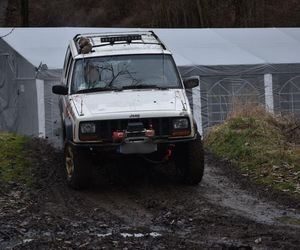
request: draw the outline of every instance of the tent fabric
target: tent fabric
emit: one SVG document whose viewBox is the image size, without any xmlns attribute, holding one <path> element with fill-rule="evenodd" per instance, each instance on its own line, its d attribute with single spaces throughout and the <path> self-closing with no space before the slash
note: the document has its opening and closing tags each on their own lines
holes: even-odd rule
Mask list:
<svg viewBox="0 0 300 250">
<path fill-rule="evenodd" d="M 153 29 L 167 46 L 174 54 L 177 65 L 181 66 L 188 65 L 229 65 L 264 64 L 299 63 L 300 43 L 300 28 L 250 28 L 246 29 Z M 4 40 L 36 67 L 42 62 L 48 65 L 49 68 L 62 68 L 65 52 L 69 41 L 78 33 L 103 32 L 131 31 L 136 30 L 150 30 L 148 29 L 105 28 L 16 28 L 10 35 L 4 38 Z M 0 28 L 0 36 L 9 32 L 10 28 Z"/>
<path fill-rule="evenodd" d="M 200 80 L 200 86 L 187 92 L 200 133 L 205 133 L 210 127 L 223 122 L 231 111 L 245 103 L 252 103 L 264 105 L 268 111 L 278 114 L 287 114 L 300 115 L 300 55 L 300 28 L 257 28 L 252 29 L 153 29 L 173 53 L 182 77 L 198 76 Z M 58 96 L 51 94 L 52 85 L 60 84 L 63 64 L 66 48 L 70 39 L 77 33 L 128 31 L 133 29 L 103 28 L 32 28 L 26 29 L 16 28 L 10 35 L 0 40 L 0 129 L 11 130 L 30 135 L 37 135 L 47 138 L 56 146 L 61 145 L 61 124 L 58 108 Z M 0 36 L 11 30 L 1 28 Z"/>
<path fill-rule="evenodd" d="M 36 78 L 40 79 L 49 80 L 53 80 L 60 81 L 62 76 L 62 69 L 47 69 L 43 70 L 37 70 L 36 77 Z"/>
<path fill-rule="evenodd" d="M 36 76 L 42 83 L 44 87 L 42 91 L 43 98 L 44 118 L 44 133 L 42 137 L 46 138 L 51 143 L 56 147 L 61 147 L 63 142 L 62 143 L 61 128 L 61 119 L 58 107 L 59 105 L 59 96 L 52 93 L 52 86 L 57 85 L 61 83 L 62 69 L 47 69 L 43 70 L 39 70 Z"/>
<path fill-rule="evenodd" d="M 14 50 L 11 46 L 1 39 L 0 40 L 0 130 L 10 131 L 30 135 L 37 135 L 37 100 L 33 98 L 36 94 L 35 81 L 35 73 L 34 66 L 29 62 L 20 54 Z"/>
<path fill-rule="evenodd" d="M 198 125 L 202 132 L 213 126 L 224 122 L 230 112 L 234 111 L 239 106 L 245 104 L 256 104 L 264 105 L 268 111 L 274 112 L 276 114 L 300 116 L 300 71 L 299 64 L 266 64 L 262 65 L 247 65 L 203 66 L 188 66 L 180 67 L 180 71 L 183 78 L 196 75 L 200 77 L 200 87 L 196 91 L 200 91 L 200 98 L 199 102 L 193 101 L 193 106 L 194 112 L 201 112 L 201 125 Z"/>
</svg>

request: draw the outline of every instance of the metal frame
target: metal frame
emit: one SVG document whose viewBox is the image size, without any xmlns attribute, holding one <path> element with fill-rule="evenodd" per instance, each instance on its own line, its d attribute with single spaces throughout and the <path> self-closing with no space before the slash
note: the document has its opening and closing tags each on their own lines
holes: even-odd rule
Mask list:
<svg viewBox="0 0 300 250">
<path fill-rule="evenodd" d="M 126 36 L 145 35 L 150 34 L 156 39 L 157 43 L 153 42 L 144 42 L 141 38 L 141 42 L 125 41 L 117 42 L 112 43 L 108 42 L 104 44 L 100 44 L 96 45 L 91 44 L 93 49 L 94 48 L 108 46 L 118 45 L 125 44 L 136 44 L 155 45 L 159 45 L 165 50 L 167 49 L 165 45 L 164 44 L 154 32 L 155 31 L 148 31 L 148 33 L 144 32 L 136 31 L 138 32 L 127 32 L 121 33 L 123 32 L 109 33 L 99 33 L 93 34 L 89 33 L 83 34 L 77 34 L 73 39 L 74 43 L 76 47 L 78 55 L 80 52 L 80 50 L 77 43 L 78 39 L 82 37 L 90 38 L 103 37 L 113 37 L 117 35 L 120 36 Z"/>
</svg>

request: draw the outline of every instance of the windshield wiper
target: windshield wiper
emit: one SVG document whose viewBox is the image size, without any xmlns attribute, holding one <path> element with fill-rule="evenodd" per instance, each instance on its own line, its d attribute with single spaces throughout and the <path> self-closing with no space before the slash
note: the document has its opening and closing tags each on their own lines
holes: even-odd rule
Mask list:
<svg viewBox="0 0 300 250">
<path fill-rule="evenodd" d="M 157 89 L 164 90 L 168 89 L 168 87 L 164 87 L 156 85 L 142 84 L 136 84 L 138 85 L 133 85 L 123 86 L 122 89 Z"/>
<path fill-rule="evenodd" d="M 123 90 L 121 88 L 113 87 L 95 87 L 97 88 L 92 88 L 84 89 L 77 91 L 76 94 L 81 93 L 99 92 L 104 91 L 119 91 Z"/>
</svg>

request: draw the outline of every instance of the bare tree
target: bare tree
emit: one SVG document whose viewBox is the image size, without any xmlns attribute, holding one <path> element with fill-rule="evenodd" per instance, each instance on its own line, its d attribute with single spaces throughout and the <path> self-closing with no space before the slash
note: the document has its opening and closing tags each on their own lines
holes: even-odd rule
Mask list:
<svg viewBox="0 0 300 250">
<path fill-rule="evenodd" d="M 197 10 L 199 18 L 199 21 L 200 27 L 204 27 L 205 26 L 204 23 L 203 7 L 202 1 L 201 0 L 197 0 L 196 2 L 197 6 Z"/>
</svg>

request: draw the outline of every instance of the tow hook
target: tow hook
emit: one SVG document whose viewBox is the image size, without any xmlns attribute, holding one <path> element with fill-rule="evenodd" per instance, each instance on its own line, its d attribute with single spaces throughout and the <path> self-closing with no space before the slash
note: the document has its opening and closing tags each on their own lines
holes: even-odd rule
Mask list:
<svg viewBox="0 0 300 250">
<path fill-rule="evenodd" d="M 173 144 L 169 145 L 169 146 L 166 151 L 166 156 L 165 154 L 164 160 L 168 161 L 172 155 L 173 150 L 175 146 L 176 145 Z"/>
<path fill-rule="evenodd" d="M 114 131 L 112 135 L 113 142 L 121 142 L 123 141 L 125 137 L 125 133 L 122 131 Z"/>
</svg>

